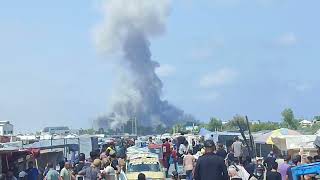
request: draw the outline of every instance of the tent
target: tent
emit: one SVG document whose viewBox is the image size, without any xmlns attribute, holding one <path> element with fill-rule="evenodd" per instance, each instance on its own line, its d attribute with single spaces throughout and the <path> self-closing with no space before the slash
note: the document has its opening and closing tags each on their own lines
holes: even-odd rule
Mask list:
<svg viewBox="0 0 320 180">
<path fill-rule="evenodd" d="M 320 145 L 320 136 L 317 136 L 314 142 L 314 145 L 318 147 L 319 149 Z"/>
<path fill-rule="evenodd" d="M 292 130 L 285 128 L 279 128 L 281 129 L 274 130 L 270 132 L 257 137 L 255 140 L 256 143 L 267 144 L 274 144 L 274 141 L 273 143 L 272 138 L 285 136 L 286 135 L 301 135 L 301 133 L 297 131 Z"/>
<path fill-rule="evenodd" d="M 277 146 L 281 151 L 293 150 L 295 149 L 297 150 L 301 148 L 301 147 L 304 149 L 315 149 L 314 142 L 315 141 L 317 136 L 315 135 L 283 135 L 285 136 L 277 137 L 272 137 L 272 141 L 276 147 Z"/>
</svg>

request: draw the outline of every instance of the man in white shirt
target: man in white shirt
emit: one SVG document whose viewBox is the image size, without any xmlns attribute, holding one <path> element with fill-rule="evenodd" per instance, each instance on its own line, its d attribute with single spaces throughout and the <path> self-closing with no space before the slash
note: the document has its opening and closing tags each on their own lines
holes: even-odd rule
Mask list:
<svg viewBox="0 0 320 180">
<path fill-rule="evenodd" d="M 242 143 L 239 139 L 239 137 L 235 137 L 235 141 L 232 145 L 233 153 L 234 151 L 234 157 L 240 160 L 241 155 Z"/>
</svg>

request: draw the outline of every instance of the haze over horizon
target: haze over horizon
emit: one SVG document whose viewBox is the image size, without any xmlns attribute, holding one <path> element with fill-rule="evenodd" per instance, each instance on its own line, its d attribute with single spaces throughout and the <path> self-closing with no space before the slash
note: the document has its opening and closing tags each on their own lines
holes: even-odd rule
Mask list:
<svg viewBox="0 0 320 180">
<path fill-rule="evenodd" d="M 281 120 L 281 111 L 285 108 L 292 108 L 296 117 L 309 119 L 320 114 L 319 110 L 320 102 L 317 95 L 320 89 L 320 78 L 316 73 L 320 65 L 319 57 L 320 27 L 317 23 L 319 1 L 313 0 L 307 2 L 283 0 L 205 0 L 200 2 L 193 0 L 172 0 L 171 11 L 166 23 L 166 31 L 162 36 L 150 39 L 152 55 L 151 59 L 160 63 L 160 67 L 155 70 L 163 83 L 163 93 L 162 98 L 202 121 L 208 121 L 211 116 L 226 120 L 231 119 L 235 114 L 248 115 L 250 120 L 277 121 Z M 0 120 L 10 120 L 15 127 L 15 132 L 39 130 L 46 126 L 60 126 L 64 125 L 74 128 L 90 128 L 93 119 L 106 113 L 111 100 L 111 96 L 115 82 L 115 66 L 97 52 L 93 38 L 93 29 L 103 18 L 101 11 L 102 1 L 65 1 L 41 2 L 40 1 L 12 1 L 2 2 L 0 9 L 0 85 Z"/>
</svg>

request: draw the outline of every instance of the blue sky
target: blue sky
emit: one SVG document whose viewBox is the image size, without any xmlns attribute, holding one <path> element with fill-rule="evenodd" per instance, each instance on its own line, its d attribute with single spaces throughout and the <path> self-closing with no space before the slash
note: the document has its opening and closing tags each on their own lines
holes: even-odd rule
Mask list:
<svg viewBox="0 0 320 180">
<path fill-rule="evenodd" d="M 292 107 L 297 117 L 310 118 L 320 113 L 318 108 L 320 104 L 318 96 L 320 79 L 317 73 L 320 65 L 319 56 L 320 26 L 317 22 L 320 13 L 318 9 L 320 2 L 316 0 L 304 1 L 276 0 L 205 0 L 201 1 L 185 0 L 177 0 L 172 2 L 172 10 L 168 20 L 166 34 L 151 40 L 151 48 L 154 59 L 163 66 L 157 71 L 164 83 L 163 97 L 187 112 L 196 116 L 198 120 L 206 121 L 211 117 L 229 119 L 236 114 L 248 115 L 250 119 L 279 121 L 281 111 L 287 107 Z M 99 10 L 101 1 L 34 1 L 10 1 L 2 2 L 0 12 L 0 120 L 11 120 L 18 131 L 39 130 L 45 126 L 58 125 L 67 125 L 75 128 L 90 127 L 91 120 L 106 111 L 113 85 L 114 68 L 106 59 L 98 54 L 92 38 L 93 28 L 103 19 Z"/>
</svg>

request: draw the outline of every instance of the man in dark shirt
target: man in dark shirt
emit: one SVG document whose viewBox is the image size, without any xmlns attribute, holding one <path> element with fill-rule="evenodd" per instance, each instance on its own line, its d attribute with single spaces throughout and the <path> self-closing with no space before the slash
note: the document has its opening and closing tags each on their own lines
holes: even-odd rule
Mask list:
<svg viewBox="0 0 320 180">
<path fill-rule="evenodd" d="M 227 154 L 227 152 L 226 152 L 222 143 L 219 143 L 218 145 L 218 149 L 216 153 L 216 155 L 217 155 L 223 158 L 224 160 L 226 158 Z"/>
<path fill-rule="evenodd" d="M 293 180 L 293 177 L 291 169 L 294 167 L 295 167 L 301 164 L 301 157 L 302 156 L 299 155 L 295 156 L 292 160 L 293 165 L 291 165 L 287 170 L 287 180 Z"/>
<path fill-rule="evenodd" d="M 232 165 L 234 163 L 235 159 L 234 154 L 232 150 L 230 150 L 230 151 L 227 155 L 226 159 L 228 166 Z"/>
<path fill-rule="evenodd" d="M 75 174 L 76 174 L 82 170 L 88 167 L 90 167 L 90 164 L 87 164 L 85 161 L 85 155 L 84 153 L 80 153 L 79 156 L 79 161 L 74 165 L 74 169 L 73 170 Z"/>
<path fill-rule="evenodd" d="M 211 180 L 215 179 L 220 180 L 226 180 L 228 179 L 228 175 L 227 168 L 224 162 L 223 158 L 220 157 L 214 154 L 215 146 L 214 142 L 211 140 L 207 140 L 204 144 L 205 150 L 205 154 L 198 159 L 197 163 L 195 168 L 194 175 L 195 180 Z"/>
<path fill-rule="evenodd" d="M 317 150 L 317 155 L 314 156 L 314 161 L 316 162 L 320 162 L 320 149 Z"/>
<path fill-rule="evenodd" d="M 272 165 L 272 170 L 268 172 L 267 172 L 266 176 L 266 180 L 281 180 L 282 178 L 280 173 L 278 172 L 277 171 L 278 167 L 278 163 L 276 162 L 275 161 Z"/>
<path fill-rule="evenodd" d="M 263 164 L 266 168 L 267 172 L 272 170 L 272 165 L 276 162 L 276 158 L 273 157 L 273 156 L 269 156 L 264 160 Z"/>
<path fill-rule="evenodd" d="M 256 163 L 255 168 L 253 174 L 254 177 L 259 180 L 263 180 L 265 177 L 265 167 L 263 165 L 262 160 L 264 159 L 258 158 L 257 159 L 257 165 Z"/>
<path fill-rule="evenodd" d="M 253 176 L 254 171 L 256 166 L 252 161 L 251 157 L 247 156 L 246 159 L 246 161 L 244 162 L 246 162 L 244 167 L 246 171 L 251 175 L 249 176 Z"/>
<path fill-rule="evenodd" d="M 34 167 L 34 165 L 32 161 L 29 161 L 28 164 L 28 169 L 26 170 L 27 176 L 27 180 L 36 180 L 38 179 L 40 174 L 39 173 L 38 169 Z"/>
</svg>

